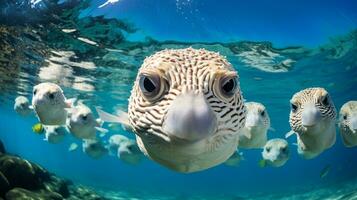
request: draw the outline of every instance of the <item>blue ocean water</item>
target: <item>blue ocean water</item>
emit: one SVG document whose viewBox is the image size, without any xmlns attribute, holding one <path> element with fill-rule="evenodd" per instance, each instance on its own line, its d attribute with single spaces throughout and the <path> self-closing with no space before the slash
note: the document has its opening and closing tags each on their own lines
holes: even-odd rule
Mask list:
<svg viewBox="0 0 357 200">
<path fill-rule="evenodd" d="M 42 2 L 15 16 L 17 21 L 10 21 L 18 8 L 9 1 L 0 2 L 1 20 L 0 38 L 2 51 L 0 62 L 0 138 L 5 144 L 8 151 L 38 163 L 57 174 L 79 183 L 91 186 L 107 194 L 111 191 L 125 193 L 145 199 L 145 195 L 169 196 L 181 199 L 197 195 L 207 198 L 233 198 L 275 194 L 280 195 L 296 194 L 330 186 L 338 186 L 356 179 L 357 173 L 356 148 L 344 148 L 338 132 L 336 144 L 315 159 L 305 160 L 296 154 L 295 137 L 288 138 L 292 155 L 286 165 L 280 168 L 259 168 L 258 163 L 261 158 L 261 150 L 242 150 L 245 158 L 238 167 L 219 166 L 197 173 L 183 174 L 169 170 L 148 159 L 137 166 L 131 166 L 113 157 L 107 156 L 99 160 L 95 160 L 85 155 L 82 151 L 68 152 L 68 147 L 72 142 L 81 143 L 68 135 L 63 143 L 54 145 L 43 141 L 43 136 L 34 134 L 30 128 L 38 121 L 34 116 L 22 118 L 13 111 L 13 100 L 19 95 L 31 96 L 33 86 L 40 82 L 51 81 L 61 85 L 67 97 L 81 99 L 92 108 L 100 106 L 107 111 L 113 112 L 117 109 L 127 110 L 128 99 L 137 71 L 145 57 L 161 49 L 192 47 L 217 51 L 226 56 L 239 73 L 241 89 L 246 100 L 261 102 L 267 107 L 274 131 L 269 131 L 268 138 L 282 138 L 290 129 L 288 119 L 290 108 L 289 101 L 293 94 L 307 87 L 322 87 L 327 88 L 338 110 L 346 101 L 357 99 L 357 6 L 355 1 L 258 1 L 244 2 L 240 1 L 188 0 L 184 1 L 124 0 L 99 8 L 105 1 L 94 0 L 61 7 L 67 0 L 51 5 Z M 112 134 L 123 134 L 133 138 L 132 134 L 118 127 L 102 139 L 106 140 Z M 320 172 L 327 166 L 332 167 L 326 177 L 320 178 Z M 75 33 L 66 33 L 62 29 L 77 29 Z M 84 42 L 78 38 L 85 38 L 96 43 Z M 287 60 L 293 60 L 292 64 L 283 64 Z"/>
</svg>

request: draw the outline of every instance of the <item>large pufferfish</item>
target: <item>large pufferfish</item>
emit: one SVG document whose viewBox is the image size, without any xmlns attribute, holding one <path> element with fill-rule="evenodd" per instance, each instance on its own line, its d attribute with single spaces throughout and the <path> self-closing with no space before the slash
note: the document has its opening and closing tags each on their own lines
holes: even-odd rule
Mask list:
<svg viewBox="0 0 357 200">
<path fill-rule="evenodd" d="M 246 113 L 237 73 L 229 62 L 218 53 L 200 49 L 187 48 L 172 50 L 162 50 L 145 59 L 139 71 L 130 96 L 128 108 L 128 113 L 122 112 L 118 115 L 112 115 L 96 108 L 102 120 L 109 122 L 118 122 L 130 129 L 136 134 L 137 143 L 144 154 L 153 160 L 173 170 L 186 173 L 203 170 L 220 164 L 227 160 L 236 150 L 240 131 L 244 125 Z"/>
</svg>

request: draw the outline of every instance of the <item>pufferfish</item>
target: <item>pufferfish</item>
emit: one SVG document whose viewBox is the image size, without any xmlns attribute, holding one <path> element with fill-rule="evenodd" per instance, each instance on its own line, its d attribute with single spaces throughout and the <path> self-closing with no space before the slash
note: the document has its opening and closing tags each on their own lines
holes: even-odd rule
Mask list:
<svg viewBox="0 0 357 200">
<path fill-rule="evenodd" d="M 44 125 L 65 125 L 66 123 L 68 113 L 66 109 L 73 107 L 73 103 L 75 102 L 75 99 L 68 99 L 64 96 L 63 91 L 58 85 L 53 83 L 45 82 L 46 83 L 41 83 L 33 87 L 32 106 L 40 122 Z"/>
<path fill-rule="evenodd" d="M 245 125 L 240 134 L 239 141 L 239 148 L 251 149 L 254 148 L 263 148 L 267 141 L 267 134 L 268 130 L 270 127 L 270 119 L 267 110 L 263 104 L 256 102 L 246 102 L 245 104 L 247 112 L 245 123 Z"/>
<path fill-rule="evenodd" d="M 268 140 L 263 148 L 262 157 L 264 158 L 259 162 L 259 166 L 262 167 L 270 166 L 275 167 L 280 167 L 282 166 L 289 160 L 290 156 L 290 152 L 289 148 L 288 143 L 286 140 L 279 138 Z"/>
<path fill-rule="evenodd" d="M 202 49 L 187 48 L 174 50 L 163 50 L 145 59 L 139 71 L 130 96 L 128 107 L 128 112 L 115 116 L 97 109 L 101 119 L 110 122 L 118 122 L 131 129 L 136 135 L 136 140 L 141 151 L 151 159 L 175 171 L 187 173 L 203 170 L 220 164 L 227 160 L 236 150 L 240 131 L 244 125 L 246 113 L 240 88 L 237 73 L 229 62 L 220 54 Z"/>
<path fill-rule="evenodd" d="M 327 91 L 322 88 L 307 88 L 293 95 L 292 99 L 290 100 L 291 104 L 291 109 L 289 122 L 292 129 L 292 132 L 288 133 L 286 137 L 289 137 L 294 131 L 297 135 L 298 152 L 304 159 L 311 159 L 317 156 L 334 144 L 336 140 L 336 130 L 335 126 L 336 118 L 336 109 Z"/>
<path fill-rule="evenodd" d="M 84 104 L 82 103 L 84 102 L 79 101 L 77 106 L 75 106 L 68 112 L 67 125 L 70 132 L 74 137 L 81 139 L 95 139 L 96 137 L 96 133 L 98 130 L 101 134 L 105 134 L 109 131 L 101 127 L 102 124 L 100 119 L 95 119 L 95 118 L 90 108 Z"/>
<path fill-rule="evenodd" d="M 19 96 L 15 99 L 14 108 L 15 112 L 22 116 L 27 116 L 31 114 L 33 110 L 32 109 L 32 105 L 31 107 L 29 99 L 23 96 Z"/>
<path fill-rule="evenodd" d="M 349 101 L 342 106 L 340 110 L 339 117 L 339 124 L 338 122 L 340 132 L 343 142 L 346 147 L 352 147 L 357 146 L 357 101 Z"/>
</svg>

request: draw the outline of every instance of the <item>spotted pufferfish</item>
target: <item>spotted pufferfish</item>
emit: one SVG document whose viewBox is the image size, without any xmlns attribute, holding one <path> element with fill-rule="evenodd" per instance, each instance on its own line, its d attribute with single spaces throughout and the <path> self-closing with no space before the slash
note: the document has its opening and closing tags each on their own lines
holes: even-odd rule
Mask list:
<svg viewBox="0 0 357 200">
<path fill-rule="evenodd" d="M 304 159 L 311 159 L 317 156 L 327 149 L 334 145 L 336 138 L 336 109 L 330 96 L 324 88 L 319 88 L 307 88 L 293 95 L 292 99 L 290 100 L 291 106 L 290 118 L 289 120 L 292 132 L 288 133 L 286 137 L 290 137 L 291 133 L 296 133 L 297 137 L 298 152 Z"/>
<path fill-rule="evenodd" d="M 128 113 L 122 112 L 118 115 L 112 115 L 96 108 L 101 119 L 107 122 L 119 122 L 136 134 L 136 139 L 141 151 L 151 159 L 175 171 L 186 173 L 203 170 L 223 163 L 236 151 L 239 137 L 239 132 L 244 126 L 246 113 L 240 88 L 238 74 L 230 63 L 220 54 L 203 49 L 186 48 L 174 50 L 162 50 L 145 59 L 139 71 L 129 99 Z"/>
<path fill-rule="evenodd" d="M 339 115 L 339 121 L 338 125 L 340 133 L 343 143 L 346 147 L 353 147 L 357 146 L 357 101 L 348 101 L 341 107 Z"/>
</svg>

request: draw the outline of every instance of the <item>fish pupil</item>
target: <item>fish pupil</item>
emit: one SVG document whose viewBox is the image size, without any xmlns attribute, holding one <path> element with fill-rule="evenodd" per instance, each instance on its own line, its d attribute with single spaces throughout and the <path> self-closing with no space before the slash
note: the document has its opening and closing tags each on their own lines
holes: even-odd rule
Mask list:
<svg viewBox="0 0 357 200">
<path fill-rule="evenodd" d="M 282 152 L 286 152 L 286 148 L 284 146 L 281 150 Z"/>
<path fill-rule="evenodd" d="M 49 96 L 50 99 L 54 99 L 54 94 L 52 93 L 50 93 Z"/>
<path fill-rule="evenodd" d="M 265 111 L 262 111 L 261 114 L 261 116 L 265 116 Z"/>
<path fill-rule="evenodd" d="M 291 110 L 294 112 L 298 111 L 297 110 L 297 106 L 295 104 L 291 104 Z"/>
<path fill-rule="evenodd" d="M 225 93 L 231 93 L 235 88 L 236 84 L 234 80 L 235 79 L 231 79 L 225 83 L 222 88 Z"/>
<path fill-rule="evenodd" d="M 153 83 L 149 78 L 145 77 L 144 81 L 144 85 L 143 83 L 145 89 L 147 92 L 151 92 L 155 91 L 156 87 Z"/>
<path fill-rule="evenodd" d="M 328 100 L 328 96 L 325 96 L 323 99 L 322 103 L 325 105 L 328 105 L 329 101 Z"/>
<path fill-rule="evenodd" d="M 269 147 L 267 147 L 266 150 L 268 153 L 270 152 L 271 148 Z"/>
</svg>

